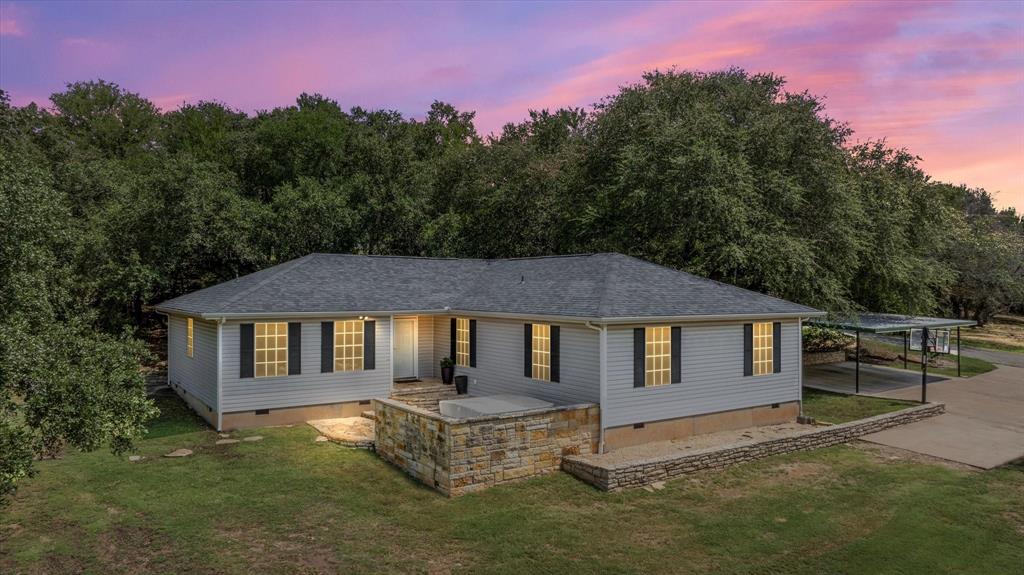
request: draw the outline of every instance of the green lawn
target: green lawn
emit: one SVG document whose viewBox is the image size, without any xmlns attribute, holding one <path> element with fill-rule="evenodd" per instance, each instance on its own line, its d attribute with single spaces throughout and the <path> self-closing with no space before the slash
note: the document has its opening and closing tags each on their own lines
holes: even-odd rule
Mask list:
<svg viewBox="0 0 1024 575">
<path fill-rule="evenodd" d="M 842 423 L 907 408 L 919 404 L 914 402 L 891 399 L 833 393 L 804 387 L 803 392 L 803 413 L 821 422 L 834 423 Z"/>
<path fill-rule="evenodd" d="M 214 447 L 218 435 L 198 425 L 183 409 L 172 409 L 137 448 L 148 460 L 134 464 L 106 453 L 69 454 L 62 460 L 39 462 L 40 475 L 22 485 L 11 507 L 0 514 L 0 573 L 368 573 L 680 573 L 1011 573 L 1024 562 L 1024 463 L 982 473 L 901 459 L 862 444 L 778 457 L 716 473 L 705 473 L 667 483 L 665 490 L 602 493 L 562 473 L 451 500 L 413 482 L 371 453 L 313 441 L 317 432 L 305 426 L 260 429 L 261 442 Z M 187 459 L 163 459 L 158 455 L 181 447 L 193 448 L 197 454 Z"/>
</svg>

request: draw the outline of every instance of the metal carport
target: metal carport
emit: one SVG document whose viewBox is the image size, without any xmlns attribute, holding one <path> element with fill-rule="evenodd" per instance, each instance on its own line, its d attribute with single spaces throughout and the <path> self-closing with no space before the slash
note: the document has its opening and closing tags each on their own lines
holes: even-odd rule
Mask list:
<svg viewBox="0 0 1024 575">
<path fill-rule="evenodd" d="M 956 328 L 957 377 L 961 373 L 960 327 L 977 325 L 975 321 L 955 319 L 876 313 L 860 313 L 854 315 L 835 318 L 815 318 L 808 320 L 806 324 L 855 332 L 856 344 L 855 394 L 860 392 L 860 332 L 880 334 L 903 333 L 904 339 L 904 368 L 907 368 L 908 343 L 910 330 L 921 329 L 922 378 L 921 402 L 925 404 L 927 396 L 927 370 L 929 329 Z"/>
</svg>

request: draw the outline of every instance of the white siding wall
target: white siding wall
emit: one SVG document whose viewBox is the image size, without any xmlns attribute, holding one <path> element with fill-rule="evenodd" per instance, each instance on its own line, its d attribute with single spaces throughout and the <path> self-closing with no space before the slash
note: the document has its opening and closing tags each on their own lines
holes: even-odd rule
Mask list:
<svg viewBox="0 0 1024 575">
<path fill-rule="evenodd" d="M 420 378 L 433 377 L 440 377 L 439 366 L 440 357 L 435 358 L 434 341 L 434 316 L 418 316 L 418 323 L 417 343 L 418 351 L 418 374 Z"/>
<path fill-rule="evenodd" d="M 760 376 L 743 376 L 743 323 L 682 324 L 681 338 L 681 383 L 650 388 L 633 388 L 633 328 L 608 328 L 608 376 L 607 403 L 601 411 L 605 427 L 611 427 L 800 400 L 799 360 L 799 332 L 797 321 L 787 320 L 782 323 L 782 372 Z"/>
<path fill-rule="evenodd" d="M 375 369 L 353 372 L 320 373 L 321 321 L 333 321 L 329 319 L 302 319 L 301 358 L 301 374 L 275 377 L 240 378 L 239 351 L 239 326 L 242 321 L 228 321 L 222 328 L 224 340 L 223 348 L 222 397 L 225 412 L 244 411 L 324 404 L 387 397 L 391 390 L 390 367 L 390 317 L 372 317 L 376 322 Z"/>
<path fill-rule="evenodd" d="M 217 407 L 217 328 L 215 323 L 197 320 L 193 321 L 193 357 L 187 357 L 187 318 L 182 316 L 168 316 L 168 378 L 170 382 L 179 385 L 215 411 Z"/>
<path fill-rule="evenodd" d="M 476 317 L 477 321 L 477 368 L 456 367 L 456 375 L 467 375 L 469 379 L 469 392 L 475 395 L 509 393 L 531 396 L 562 404 L 599 401 L 599 333 L 579 324 L 553 323 L 560 326 L 560 382 L 543 382 L 524 377 L 524 320 L 502 320 Z M 438 360 L 450 354 L 450 317 L 434 317 L 435 356 Z"/>
</svg>

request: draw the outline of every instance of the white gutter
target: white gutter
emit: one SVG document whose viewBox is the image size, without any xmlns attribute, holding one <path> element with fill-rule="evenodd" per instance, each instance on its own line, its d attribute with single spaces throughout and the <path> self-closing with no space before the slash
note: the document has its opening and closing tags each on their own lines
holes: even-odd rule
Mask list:
<svg viewBox="0 0 1024 575">
<path fill-rule="evenodd" d="M 222 374 L 223 368 L 222 364 L 223 334 L 222 327 L 226 320 L 222 318 L 217 323 L 217 413 L 217 423 L 216 428 L 218 432 L 222 430 L 222 416 L 223 412 L 222 405 Z"/>
<path fill-rule="evenodd" d="M 596 326 L 587 321 L 586 326 L 599 332 L 599 407 L 600 411 L 599 428 L 599 440 L 598 453 L 604 453 L 605 449 L 605 410 L 607 395 L 607 326 Z"/>
</svg>

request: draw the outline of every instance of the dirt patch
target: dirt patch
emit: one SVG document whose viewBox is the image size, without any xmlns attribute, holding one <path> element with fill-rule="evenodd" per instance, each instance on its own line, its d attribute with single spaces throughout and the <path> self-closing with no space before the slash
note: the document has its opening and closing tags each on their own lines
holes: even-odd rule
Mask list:
<svg viewBox="0 0 1024 575">
<path fill-rule="evenodd" d="M 747 442 L 752 443 L 791 436 L 814 428 L 812 426 L 795 423 L 782 424 L 754 427 L 697 435 L 682 439 L 655 442 L 619 449 L 606 454 L 583 456 L 584 461 L 605 466 L 628 464 L 636 461 L 671 456 L 683 456 L 699 450 Z"/>
<path fill-rule="evenodd" d="M 739 499 L 761 493 L 766 489 L 781 485 L 799 484 L 807 488 L 824 481 L 832 481 L 835 477 L 832 466 L 821 463 L 800 461 L 783 463 L 763 469 L 758 469 L 755 475 L 725 478 L 719 470 L 705 470 L 696 474 L 692 481 L 697 485 L 707 484 L 711 486 L 710 493 L 718 498 L 728 500 Z"/>
<path fill-rule="evenodd" d="M 302 573 L 337 573 L 340 564 L 335 554 L 314 536 L 301 531 L 297 531 L 280 536 L 269 533 L 256 526 L 219 531 L 220 535 L 234 544 L 235 550 L 241 553 L 243 561 L 250 566 L 261 566 L 260 569 L 268 569 L 267 558 L 273 557 L 275 563 L 288 567 L 288 571 Z"/>
<path fill-rule="evenodd" d="M 108 568 L 109 572 L 138 573 L 146 573 L 163 571 L 167 568 L 163 561 L 169 557 L 173 548 L 171 541 L 157 530 L 143 525 L 115 525 L 99 535 L 98 544 L 104 552 L 97 555 L 101 562 Z"/>
</svg>

